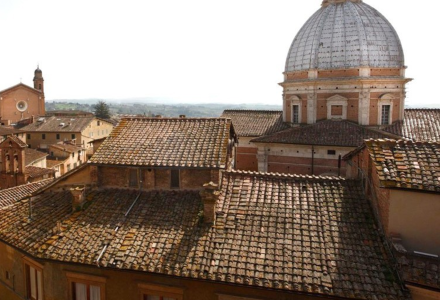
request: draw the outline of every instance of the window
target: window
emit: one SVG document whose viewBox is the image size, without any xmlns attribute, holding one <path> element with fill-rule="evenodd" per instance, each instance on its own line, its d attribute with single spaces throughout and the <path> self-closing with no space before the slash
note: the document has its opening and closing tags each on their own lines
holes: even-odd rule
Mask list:
<svg viewBox="0 0 440 300">
<path fill-rule="evenodd" d="M 29 134 L 27 134 L 27 140 L 30 140 L 31 139 L 31 135 Z"/>
<path fill-rule="evenodd" d="M 68 280 L 69 286 L 69 291 L 70 299 L 75 300 L 101 300 L 105 299 L 105 287 L 106 279 L 102 277 L 90 275 L 67 272 L 66 275 Z"/>
<path fill-rule="evenodd" d="M 172 170 L 171 171 L 171 188 L 179 188 L 180 186 L 180 171 L 175 169 L 174 169 Z"/>
<path fill-rule="evenodd" d="M 56 134 L 56 139 L 59 140 L 60 138 L 60 134 Z"/>
<path fill-rule="evenodd" d="M 329 155 L 336 155 L 336 150 L 328 150 L 327 153 Z"/>
<path fill-rule="evenodd" d="M 129 187 L 138 187 L 138 170 L 136 169 L 129 169 Z"/>
<path fill-rule="evenodd" d="M 388 125 L 390 122 L 390 105 L 382 105 L 381 118 L 381 125 Z"/>
<path fill-rule="evenodd" d="M 75 156 L 75 152 L 72 152 L 72 158 L 76 157 Z"/>
<path fill-rule="evenodd" d="M 99 121 L 97 121 L 97 126 L 100 126 L 101 124 L 101 122 Z"/>
<path fill-rule="evenodd" d="M 299 124 L 299 105 L 292 105 L 292 123 L 297 124 Z"/>
<path fill-rule="evenodd" d="M 72 140 L 76 138 L 76 135 L 75 134 L 71 134 L 71 138 Z"/>
<path fill-rule="evenodd" d="M 340 95 L 334 95 L 326 100 L 327 104 L 327 119 L 347 119 L 347 115 L 348 99 Z"/>
<path fill-rule="evenodd" d="M 27 258 L 24 258 L 25 273 L 26 279 L 26 288 L 27 298 L 31 300 L 43 300 L 43 276 L 42 274 L 43 266 Z"/>
<path fill-rule="evenodd" d="M 42 139 L 45 140 L 46 139 L 46 135 L 44 134 L 42 134 Z"/>
<path fill-rule="evenodd" d="M 152 284 L 147 284 L 139 283 L 138 286 L 140 288 L 142 297 L 141 296 L 141 300 L 183 300 L 183 289 L 178 287 L 167 286 Z"/>
</svg>

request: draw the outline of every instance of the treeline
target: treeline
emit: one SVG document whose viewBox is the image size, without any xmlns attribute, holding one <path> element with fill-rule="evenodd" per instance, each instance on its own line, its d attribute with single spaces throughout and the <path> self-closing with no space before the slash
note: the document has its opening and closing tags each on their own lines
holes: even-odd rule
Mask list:
<svg viewBox="0 0 440 300">
<path fill-rule="evenodd" d="M 111 115 L 137 115 L 150 116 L 161 115 L 165 117 L 176 117 L 180 115 L 184 115 L 188 117 L 218 117 L 225 109 L 270 110 L 280 110 L 282 109 L 281 105 L 242 104 L 237 105 L 227 104 L 177 104 L 171 105 L 152 103 L 118 103 L 106 102 L 109 108 Z M 94 112 L 94 103 L 88 104 L 76 102 L 72 102 L 50 101 L 46 103 L 46 111 L 57 110 L 80 110 L 90 112 Z"/>
</svg>

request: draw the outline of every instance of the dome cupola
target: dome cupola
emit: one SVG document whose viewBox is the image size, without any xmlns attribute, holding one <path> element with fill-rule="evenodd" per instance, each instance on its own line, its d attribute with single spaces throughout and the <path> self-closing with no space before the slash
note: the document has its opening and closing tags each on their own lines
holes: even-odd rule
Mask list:
<svg viewBox="0 0 440 300">
<path fill-rule="evenodd" d="M 285 72 L 303 71 L 313 69 L 324 70 L 357 68 L 361 67 L 384 68 L 404 68 L 404 55 L 400 40 L 394 28 L 382 14 L 361 0 L 324 0 L 321 7 L 303 26 L 292 43 L 286 61 Z"/>
</svg>

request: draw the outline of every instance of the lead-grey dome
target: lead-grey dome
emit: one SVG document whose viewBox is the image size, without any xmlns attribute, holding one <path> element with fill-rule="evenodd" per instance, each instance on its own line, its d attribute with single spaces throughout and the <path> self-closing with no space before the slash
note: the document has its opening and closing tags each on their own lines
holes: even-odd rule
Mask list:
<svg viewBox="0 0 440 300">
<path fill-rule="evenodd" d="M 404 66 L 404 55 L 400 40 L 395 30 L 385 17 L 372 7 L 359 0 L 325 0 L 322 6 L 303 26 L 295 38 L 290 48 L 286 63 L 286 72 L 314 69 L 344 69 L 360 67 L 389 68 L 400 68 Z"/>
</svg>

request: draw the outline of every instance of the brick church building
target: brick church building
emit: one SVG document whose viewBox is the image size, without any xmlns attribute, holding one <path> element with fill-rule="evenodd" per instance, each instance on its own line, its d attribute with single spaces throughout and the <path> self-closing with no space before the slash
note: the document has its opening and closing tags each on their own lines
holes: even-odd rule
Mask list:
<svg viewBox="0 0 440 300">
<path fill-rule="evenodd" d="M 24 119 L 29 119 L 33 117 L 45 115 L 44 79 L 41 71 L 38 66 L 34 73 L 33 88 L 20 82 L 20 83 L 4 90 L 0 91 L 0 117 L 1 125 L 9 125 L 14 124 Z"/>
<path fill-rule="evenodd" d="M 414 136 L 413 132 L 428 131 L 436 131 L 425 135 L 431 141 L 437 141 L 440 137 L 436 126 L 426 126 L 425 122 L 414 122 L 413 115 L 424 115 L 423 111 L 405 111 L 405 88 L 410 79 L 405 76 L 405 65 L 403 48 L 398 35 L 390 22 L 377 10 L 360 0 L 329 0 L 322 2 L 322 6 L 304 25 L 297 34 L 288 51 L 284 72 L 284 80 L 280 84 L 283 89 L 282 111 L 225 110 L 221 116 L 231 118 L 239 138 L 236 163 L 238 169 L 255 171 L 313 175 L 338 175 L 345 176 L 347 168 L 345 163 L 341 158 L 362 144 L 365 139 L 371 138 L 380 139 L 389 138 L 393 139 L 408 138 Z M 440 117 L 439 110 L 430 110 L 428 123 L 437 124 Z M 404 127 L 409 128 L 411 132 L 401 131 Z"/>
</svg>

